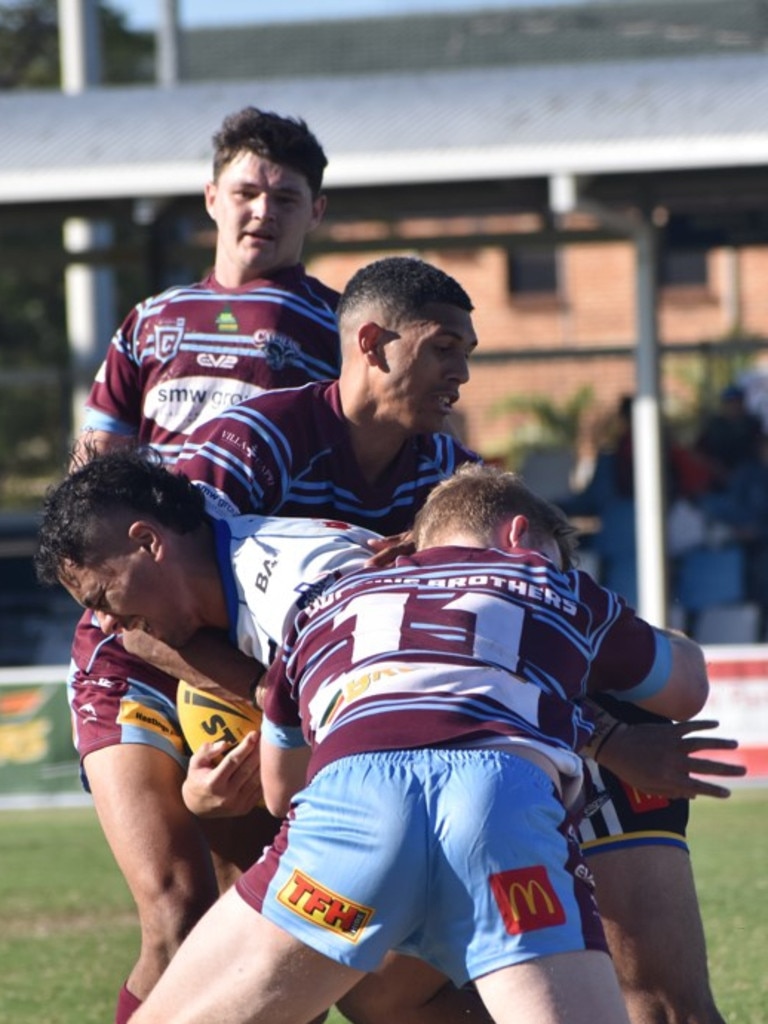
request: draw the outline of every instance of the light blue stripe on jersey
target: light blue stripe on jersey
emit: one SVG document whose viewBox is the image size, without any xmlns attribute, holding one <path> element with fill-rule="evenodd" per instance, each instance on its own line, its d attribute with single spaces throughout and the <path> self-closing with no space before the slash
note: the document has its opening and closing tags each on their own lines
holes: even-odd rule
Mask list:
<svg viewBox="0 0 768 1024">
<path fill-rule="evenodd" d="M 328 730 L 326 738 L 338 728 L 343 728 L 353 721 L 394 712 L 413 714 L 436 712 L 443 715 L 450 706 L 457 715 L 488 723 L 489 719 L 505 722 L 515 735 L 519 732 L 552 746 L 572 750 L 574 744 L 546 733 L 528 717 L 492 700 L 484 700 L 479 695 L 473 699 L 464 694 L 459 695 L 447 692 L 438 692 L 422 696 L 406 695 L 403 700 L 395 696 L 390 699 L 379 698 L 367 705 L 352 705 L 343 711 Z"/>
<path fill-rule="evenodd" d="M 195 352 L 210 352 L 214 347 L 221 354 L 259 358 L 266 358 L 264 353 L 254 349 L 253 338 L 249 335 L 229 335 L 225 337 L 209 333 L 199 332 L 188 332 L 180 346 L 180 351 Z"/>
<path fill-rule="evenodd" d="M 338 377 L 339 368 L 338 363 L 329 364 L 314 357 L 302 351 L 300 362 L 307 372 L 315 376 L 319 379 L 333 379 Z"/>
<path fill-rule="evenodd" d="M 108 414 L 90 407 L 86 407 L 83 424 L 84 429 L 91 430 L 103 431 L 120 435 L 125 437 L 136 436 L 137 432 L 135 427 L 131 426 Z"/>
<path fill-rule="evenodd" d="M 263 502 L 263 490 L 254 479 L 253 474 L 249 467 L 235 455 L 210 442 L 203 445 L 191 445 L 185 446 L 178 458 L 177 468 L 182 472 L 184 462 L 196 457 L 204 450 L 204 456 L 207 461 L 221 468 L 248 490 L 253 508 L 259 508 Z M 253 509 L 241 509 L 243 514 Z"/>
<path fill-rule="evenodd" d="M 619 691 L 614 690 L 606 691 L 613 697 L 620 700 L 632 701 L 645 700 L 662 691 L 668 682 L 672 666 L 672 643 L 669 637 L 658 630 L 654 630 L 656 638 L 656 657 L 653 665 L 646 679 L 631 689 Z"/>
<path fill-rule="evenodd" d="M 335 314 L 320 297 L 315 297 L 315 303 L 305 299 L 293 292 L 277 288 L 263 287 L 250 293 L 239 293 L 233 294 L 203 289 L 198 286 L 187 286 L 170 288 L 147 302 L 142 310 L 142 316 L 154 316 L 159 308 L 170 308 L 176 303 L 185 303 L 193 301 L 220 304 L 228 299 L 236 299 L 238 304 L 257 303 L 267 303 L 271 305 L 281 305 L 315 321 L 331 331 L 337 332 L 337 323 Z"/>
<path fill-rule="evenodd" d="M 262 438 L 270 450 L 276 462 L 280 477 L 280 493 L 285 495 L 288 490 L 289 480 L 287 468 L 290 464 L 292 453 L 290 441 L 282 431 L 277 430 L 273 423 L 265 416 L 257 410 L 243 406 L 235 406 L 228 416 L 228 420 L 245 424 L 253 433 Z M 249 467 L 244 467 L 248 473 L 248 477 L 252 475 Z"/>
<path fill-rule="evenodd" d="M 316 301 L 323 304 L 319 306 L 304 299 L 292 292 L 266 287 L 260 289 L 248 298 L 258 302 L 269 302 L 273 304 L 275 300 L 281 304 L 309 319 L 313 319 L 328 329 L 335 332 L 338 328 L 335 314 L 322 300 L 318 299 Z"/>
<path fill-rule="evenodd" d="M 270 721 L 264 716 L 262 720 L 261 732 L 264 739 L 274 746 L 283 749 L 297 749 L 306 746 L 301 727 L 280 726 Z"/>
<path fill-rule="evenodd" d="M 372 507 L 368 499 L 364 505 L 362 499 L 347 488 L 340 487 L 332 481 L 306 480 L 306 476 L 312 472 L 312 465 L 299 477 L 291 482 L 284 499 L 310 508 L 320 504 L 332 504 L 338 515 L 354 514 L 356 520 L 363 519 L 373 524 L 391 514 L 395 509 L 412 506 L 415 492 L 427 490 L 452 474 L 456 465 L 456 450 L 452 448 L 449 438 L 435 434 L 435 439 L 438 449 L 446 453 L 442 461 L 424 456 L 419 462 L 414 479 L 400 483 L 386 499 L 386 504 L 377 508 Z M 327 453 L 328 449 L 317 453 L 316 458 L 321 458 Z"/>
<path fill-rule="evenodd" d="M 154 441 L 151 446 L 161 457 L 165 465 L 170 466 L 174 466 L 183 447 L 182 443 L 168 444 L 162 444 Z"/>
</svg>

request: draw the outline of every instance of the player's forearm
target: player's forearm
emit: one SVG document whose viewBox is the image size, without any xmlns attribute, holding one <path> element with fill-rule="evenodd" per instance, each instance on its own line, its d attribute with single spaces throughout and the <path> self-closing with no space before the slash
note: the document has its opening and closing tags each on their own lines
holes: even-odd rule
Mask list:
<svg viewBox="0 0 768 1024">
<path fill-rule="evenodd" d="M 261 741 L 261 780 L 265 804 L 270 813 L 277 817 L 285 816 L 296 793 L 304 787 L 310 756 L 310 747 L 284 748 L 278 747 L 266 739 L 262 732 Z"/>
<path fill-rule="evenodd" d="M 672 652 L 672 665 L 666 685 L 652 697 L 645 701 L 639 700 L 638 705 L 654 713 L 679 721 L 689 720 L 701 711 L 706 702 L 709 690 L 708 676 L 703 652 L 698 643 L 681 633 L 673 630 L 661 630 L 670 640 Z"/>
<path fill-rule="evenodd" d="M 745 773 L 744 767 L 717 758 L 700 756 L 702 751 L 733 751 L 738 747 L 737 741 L 720 737 L 703 737 L 690 734 L 716 727 L 718 722 L 700 721 L 681 723 L 626 724 L 614 719 L 608 712 L 587 698 L 580 702 L 595 725 L 595 731 L 588 744 L 579 751 L 581 756 L 591 758 L 640 791 L 675 798 L 691 798 L 701 795 L 723 798 L 730 795 L 729 788 L 705 780 L 698 776 L 740 777 Z"/>
<path fill-rule="evenodd" d="M 227 697 L 233 695 L 251 702 L 255 685 L 265 670 L 260 663 L 244 654 L 232 645 L 224 634 L 214 630 L 202 630 L 182 649 L 173 649 L 142 632 L 133 631 L 122 635 L 127 649 L 170 675 L 185 679 L 193 685 L 213 692 L 222 689 Z"/>
<path fill-rule="evenodd" d="M 103 430 L 85 429 L 75 440 L 72 447 L 70 458 L 70 472 L 74 471 L 99 455 L 122 448 L 131 447 L 136 444 L 136 437 L 132 435 L 123 435 Z"/>
</svg>

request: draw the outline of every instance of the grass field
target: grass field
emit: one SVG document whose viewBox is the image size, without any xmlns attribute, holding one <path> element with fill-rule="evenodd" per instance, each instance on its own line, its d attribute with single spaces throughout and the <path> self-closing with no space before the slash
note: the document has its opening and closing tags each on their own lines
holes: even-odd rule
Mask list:
<svg viewBox="0 0 768 1024">
<path fill-rule="evenodd" d="M 116 993 L 136 954 L 138 935 L 130 897 L 105 845 L 92 811 L 74 810 L 0 812 L 0 1021 L 29 1024 L 111 1024 Z M 694 866 L 708 938 L 712 978 L 720 1009 L 729 1024 L 768 1024 L 768 971 L 764 968 L 768 941 L 768 879 L 765 868 L 768 859 L 768 789 L 744 788 L 725 803 L 701 799 L 694 804 L 690 834 Z M 344 1018 L 334 1013 L 328 1024 L 342 1024 Z"/>
</svg>

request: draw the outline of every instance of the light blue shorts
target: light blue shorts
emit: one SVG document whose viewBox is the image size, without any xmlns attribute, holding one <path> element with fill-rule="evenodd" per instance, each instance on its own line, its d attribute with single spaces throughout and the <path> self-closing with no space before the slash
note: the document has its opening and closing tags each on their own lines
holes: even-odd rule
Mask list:
<svg viewBox="0 0 768 1024">
<path fill-rule="evenodd" d="M 376 968 L 389 949 L 421 957 L 460 985 L 497 969 L 540 956 L 587 949 L 607 949 L 593 894 L 591 877 L 579 850 L 575 828 L 544 771 L 522 758 L 496 750 L 422 749 L 357 755 L 343 758 L 323 769 L 299 795 L 274 844 L 237 884 L 238 893 L 248 904 L 307 945 L 334 960 L 366 972 Z"/>
</svg>

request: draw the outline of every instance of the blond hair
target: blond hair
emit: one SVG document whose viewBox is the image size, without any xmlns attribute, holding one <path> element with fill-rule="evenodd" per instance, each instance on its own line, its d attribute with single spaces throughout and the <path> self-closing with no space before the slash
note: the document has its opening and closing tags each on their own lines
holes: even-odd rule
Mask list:
<svg viewBox="0 0 768 1024">
<path fill-rule="evenodd" d="M 564 570 L 572 567 L 577 543 L 576 530 L 557 506 L 535 494 L 518 474 L 483 465 L 472 464 L 463 466 L 452 476 L 436 486 L 415 519 L 413 537 L 417 550 L 450 542 L 450 535 L 455 533 L 470 534 L 485 546 L 491 546 L 498 526 L 509 516 L 524 515 L 528 520 L 530 536 L 538 542 L 551 538 L 558 545 Z"/>
</svg>

